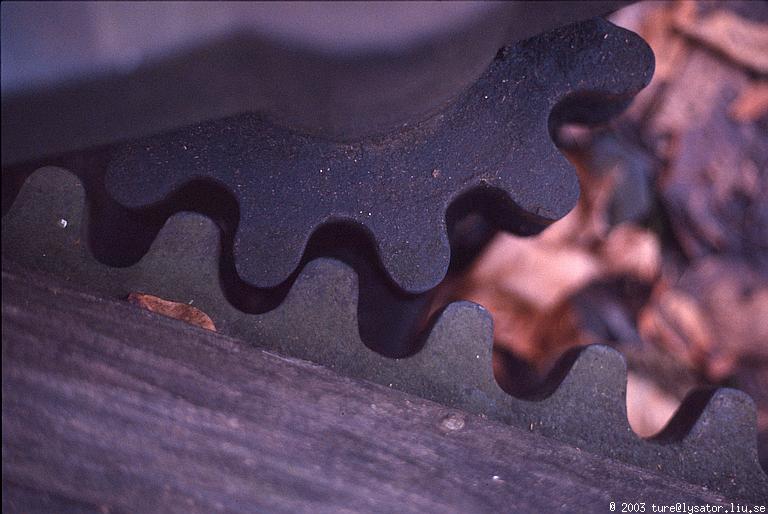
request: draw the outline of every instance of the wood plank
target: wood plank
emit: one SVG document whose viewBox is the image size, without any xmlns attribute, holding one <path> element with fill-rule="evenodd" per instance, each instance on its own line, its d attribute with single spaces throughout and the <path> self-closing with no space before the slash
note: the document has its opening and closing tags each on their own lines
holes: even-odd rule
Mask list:
<svg viewBox="0 0 768 514">
<path fill-rule="evenodd" d="M 132 306 L 69 290 L 47 278 L 5 268 L 2 277 L 2 378 L 3 510 L 9 512 L 255 512 L 446 512 L 561 511 L 608 512 L 609 501 L 714 503 L 725 500 L 697 487 L 589 454 L 533 434 L 366 382 L 344 378 L 324 368 L 264 352 L 245 343 L 140 310 Z"/>
</svg>

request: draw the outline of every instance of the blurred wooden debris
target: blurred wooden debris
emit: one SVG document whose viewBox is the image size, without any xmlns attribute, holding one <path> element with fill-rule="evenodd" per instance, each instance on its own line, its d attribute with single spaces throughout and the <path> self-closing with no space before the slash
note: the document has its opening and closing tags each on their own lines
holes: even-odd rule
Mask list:
<svg viewBox="0 0 768 514">
<path fill-rule="evenodd" d="M 729 111 L 731 118 L 738 122 L 745 123 L 756 121 L 762 118 L 768 117 L 768 81 L 758 81 L 752 83 L 741 91 L 738 97 L 730 104 Z"/>
<path fill-rule="evenodd" d="M 664 426 L 674 413 L 681 402 L 673 395 L 660 386 L 655 381 L 637 373 L 632 372 L 628 373 L 627 389 L 627 416 L 633 420 L 632 428 L 640 437 L 651 437 L 657 432 L 659 426 Z M 653 408 L 648 408 L 649 403 Z"/>
<path fill-rule="evenodd" d="M 609 127 L 563 127 L 556 136 L 560 147 L 576 165 L 583 193 L 575 210 L 534 239 L 498 234 L 468 274 L 453 280 L 443 298 L 465 298 L 484 304 L 494 316 L 496 349 L 523 360 L 541 376 L 566 349 L 579 344 L 606 343 L 621 349 L 627 357 L 630 375 L 628 406 L 631 425 L 645 437 L 659 430 L 684 395 L 696 385 L 713 384 L 742 386 L 757 401 L 760 438 L 768 443 L 768 367 L 768 39 L 768 2 L 733 1 L 725 2 L 640 2 L 617 12 L 612 21 L 641 34 L 655 51 L 657 62 L 655 79 L 626 112 Z M 760 449 L 763 460 L 768 462 L 768 449 L 764 443 Z"/>
<path fill-rule="evenodd" d="M 652 301 L 646 307 L 641 317 L 640 330 L 646 341 L 658 341 L 658 345 L 671 345 L 670 353 L 699 371 L 713 382 L 719 382 L 738 373 L 740 367 L 758 362 L 768 365 L 768 276 L 755 271 L 750 265 L 728 258 L 708 257 L 698 261 L 686 271 L 674 286 L 659 282 Z M 665 335 L 659 332 L 670 332 Z"/>
<path fill-rule="evenodd" d="M 758 73 L 768 74 L 768 33 L 764 24 L 752 21 L 727 10 L 718 10 L 707 15 L 701 16 L 692 15 L 684 16 L 678 16 L 675 21 L 675 28 L 687 36 L 717 51 L 721 52 L 736 63 L 744 66 Z M 696 3 L 687 3 L 695 7 Z"/>
<path fill-rule="evenodd" d="M 128 302 L 146 310 L 212 331 L 217 331 L 213 321 L 209 316 L 199 309 L 189 304 L 167 300 L 148 294 L 132 292 L 127 297 Z"/>
</svg>

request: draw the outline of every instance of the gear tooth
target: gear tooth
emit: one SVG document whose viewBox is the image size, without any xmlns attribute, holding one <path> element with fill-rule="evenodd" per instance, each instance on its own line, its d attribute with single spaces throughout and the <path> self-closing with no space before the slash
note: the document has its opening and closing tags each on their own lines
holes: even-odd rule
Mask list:
<svg viewBox="0 0 768 514">
<path fill-rule="evenodd" d="M 536 165 L 541 171 L 546 170 L 549 177 L 546 183 L 542 182 L 538 183 L 530 182 L 539 189 L 528 193 L 528 203 L 521 205 L 526 211 L 533 212 L 547 224 L 557 221 L 567 215 L 577 204 L 579 197 L 580 186 L 577 174 L 569 160 L 552 145 L 550 152 L 535 159 Z M 549 199 L 546 204 L 540 200 L 536 201 L 535 198 L 544 199 Z M 518 186 L 527 188 L 532 186 L 522 183 Z M 548 191 L 559 191 L 556 195 L 548 194 Z"/>
<path fill-rule="evenodd" d="M 671 443 L 680 442 L 689 446 L 701 445 L 724 449 L 731 447 L 728 452 L 736 449 L 742 451 L 756 443 L 756 409 L 752 400 L 746 393 L 731 388 L 705 388 L 693 391 L 687 395 L 676 412 L 661 432 L 651 439 L 661 443 Z"/>
<path fill-rule="evenodd" d="M 496 409 L 500 399 L 504 397 L 493 376 L 492 358 L 493 342 L 493 324 L 491 316 L 485 308 L 473 302 L 461 301 L 449 304 L 437 315 L 421 351 L 406 361 L 413 361 L 412 375 L 425 375 L 430 399 L 454 407 L 459 407 L 474 413 L 487 413 Z"/>
<path fill-rule="evenodd" d="M 311 261 L 304 267 L 281 304 L 275 309 L 257 316 L 244 316 L 244 321 L 253 324 L 247 330 L 257 339 L 260 346 L 298 358 L 306 359 L 336 369 L 349 369 L 352 376 L 362 376 L 362 370 L 368 362 L 367 354 L 374 354 L 360 342 L 357 330 L 358 292 L 358 279 L 354 270 L 342 262 L 329 258 L 320 258 Z M 286 336 L 286 327 L 291 327 L 290 337 Z M 313 341 L 313 345 L 306 345 L 306 341 Z"/>
<path fill-rule="evenodd" d="M 220 230 L 216 223 L 207 216 L 192 212 L 181 212 L 173 215 L 168 218 L 158 233 L 149 250 L 141 260 L 152 263 L 168 257 L 172 258 L 181 254 L 191 257 L 194 263 L 199 263 L 207 272 L 211 268 L 217 266 L 219 258 Z M 195 233 L 194 239 L 189 238 L 190 233 Z"/>
<path fill-rule="evenodd" d="M 25 181 L 4 218 L 10 216 L 12 211 L 26 209 L 38 202 L 42 202 L 47 208 L 51 215 L 58 213 L 69 218 L 68 227 L 81 224 L 85 206 L 85 190 L 79 178 L 68 170 L 53 166 L 44 166 L 36 170 L 27 177 Z"/>
<path fill-rule="evenodd" d="M 218 259 L 218 252 L 210 252 L 219 248 L 220 232 L 216 223 L 207 216 L 194 212 L 185 211 L 171 215 L 160 230 L 147 255 L 153 254 L 158 258 L 165 254 L 173 254 L 194 252 L 196 256 L 205 257 L 205 263 L 216 263 Z M 189 241 L 189 233 L 194 232 L 196 241 Z"/>
<path fill-rule="evenodd" d="M 236 271 L 242 279 L 255 287 L 264 288 L 272 288 L 277 287 L 287 280 L 299 266 L 313 231 L 306 227 L 293 227 L 294 231 L 278 230 L 273 227 L 269 243 L 254 237 L 254 233 L 243 230 L 243 226 L 249 222 L 241 215 L 233 245 L 233 250 Z"/>
<path fill-rule="evenodd" d="M 2 219 L 2 239 L 3 255 L 20 260 L 30 267 L 44 270 L 51 267 L 45 263 L 54 258 L 58 260 L 61 268 L 66 273 L 88 254 L 86 247 L 84 226 L 85 206 L 85 190 L 80 180 L 73 173 L 61 168 L 49 166 L 36 170 L 26 180 L 7 213 Z M 34 208 L 35 205 L 44 205 L 46 209 Z"/>
<path fill-rule="evenodd" d="M 613 457 L 621 457 L 628 446 L 632 446 L 636 439 L 629 426 L 626 414 L 626 362 L 618 351 L 604 345 L 592 345 L 572 350 L 564 355 L 548 378 L 543 388 L 531 403 L 519 405 L 526 400 L 516 400 L 517 407 L 527 413 L 525 422 L 529 424 L 528 428 L 567 442 L 577 447 Z"/>
<path fill-rule="evenodd" d="M 622 415 L 626 416 L 626 383 L 627 377 L 626 362 L 622 354 L 613 348 L 603 345 L 591 345 L 575 350 L 573 358 L 567 355 L 563 357 L 561 366 L 566 363 L 571 362 L 570 367 L 552 396 L 567 396 L 585 405 L 590 405 L 601 410 L 612 411 L 618 407 Z"/>
<path fill-rule="evenodd" d="M 747 394 L 733 389 L 699 389 L 688 395 L 663 431 L 651 440 L 664 445 L 667 455 L 664 464 L 670 472 L 692 482 L 704 484 L 713 489 L 728 492 L 744 498 L 753 499 L 768 499 L 768 478 L 760 465 L 757 452 L 756 409 L 753 401 Z"/>
<path fill-rule="evenodd" d="M 391 279 L 409 294 L 420 294 L 432 290 L 445 278 L 450 264 L 451 252 L 448 236 L 444 221 L 433 221 L 429 219 L 423 219 L 408 226 L 403 221 L 395 225 L 408 234 L 407 239 L 404 243 L 400 231 L 396 235 L 378 232 L 372 229 L 380 261 Z M 443 219 L 446 213 L 442 213 Z"/>
<path fill-rule="evenodd" d="M 726 448 L 730 446 L 733 450 L 754 447 L 756 442 L 756 407 L 751 397 L 744 392 L 728 388 L 721 388 L 714 391 L 686 437 L 690 442 L 707 441 L 717 442 L 712 447 Z M 686 408 L 684 403 L 681 408 Z"/>
<path fill-rule="evenodd" d="M 216 223 L 206 216 L 189 212 L 180 212 L 168 218 L 158 233 L 146 254 L 135 265 L 113 271 L 123 277 L 121 281 L 126 289 L 141 290 L 161 296 L 166 295 L 172 297 L 177 301 L 191 302 L 215 319 L 223 319 L 223 313 L 232 311 L 221 290 L 219 279 L 219 268 L 220 230 Z"/>
<path fill-rule="evenodd" d="M 147 138 L 127 143 L 118 147 L 111 154 L 104 172 L 104 185 L 108 194 L 124 207 L 131 209 L 140 208 L 160 202 L 184 185 L 187 181 L 168 170 L 168 163 L 179 160 L 178 141 L 175 141 L 172 134 L 163 134 L 153 139 Z M 143 180 L 136 180 L 136 176 L 142 176 Z"/>
<path fill-rule="evenodd" d="M 735 486 L 751 496 L 750 490 L 754 489 L 755 493 L 761 494 L 763 499 L 768 498 L 768 478 L 759 463 L 757 443 L 757 423 L 756 407 L 751 397 L 744 392 L 728 388 L 722 388 L 714 391 L 683 441 L 689 461 L 708 454 L 707 466 L 702 468 L 711 478 L 713 484 L 725 482 Z M 684 402 L 680 410 L 688 408 Z"/>
<path fill-rule="evenodd" d="M 620 113 L 627 104 L 628 100 L 649 84 L 654 73 L 655 57 L 651 48 L 639 35 L 629 30 L 619 27 L 604 19 L 596 18 L 583 23 L 581 31 L 571 32 L 565 28 L 549 32 L 537 41 L 541 44 L 537 49 L 548 61 L 541 64 L 549 67 L 549 71 L 563 78 L 560 90 L 552 90 L 551 107 L 568 97 L 582 96 L 581 100 L 588 100 L 590 106 L 597 92 L 601 97 L 598 103 L 605 107 L 597 110 L 581 109 L 573 113 L 581 122 L 591 124 L 604 122 Z M 574 69 L 590 71 L 577 73 L 578 81 L 569 80 L 567 73 Z M 594 47 L 603 47 L 603 52 L 594 52 Z M 593 98 L 583 98 L 584 93 Z"/>
<path fill-rule="evenodd" d="M 521 43 L 516 48 L 521 55 L 527 56 L 526 73 L 519 78 L 529 83 L 528 89 L 539 88 L 547 91 L 544 98 L 527 98 L 529 109 L 536 113 L 527 119 L 528 133 L 513 135 L 519 141 L 515 146 L 526 149 L 525 166 L 520 166 L 520 151 L 502 167 L 502 172 L 492 181 L 508 192 L 513 202 L 530 215 L 541 218 L 545 225 L 566 215 L 576 203 L 578 192 L 578 181 L 573 168 L 550 140 L 556 127 L 564 123 L 572 122 L 595 124 L 607 122 L 622 112 L 636 94 L 648 84 L 653 76 L 655 60 L 652 50 L 640 36 L 601 19 L 593 19 L 580 24 L 577 30 L 565 27 Z M 508 77 L 521 74 L 511 59 L 500 66 L 510 65 L 504 72 Z M 538 99 L 543 104 L 532 110 L 530 104 Z M 598 47 L 602 48 L 600 52 L 593 51 Z"/>
<path fill-rule="evenodd" d="M 491 360 L 493 328 L 493 320 L 488 310 L 476 303 L 469 301 L 457 301 L 449 304 L 436 316 L 423 351 L 440 356 L 445 361 L 452 362 L 457 364 L 467 357 L 471 356 L 488 364 Z"/>
</svg>

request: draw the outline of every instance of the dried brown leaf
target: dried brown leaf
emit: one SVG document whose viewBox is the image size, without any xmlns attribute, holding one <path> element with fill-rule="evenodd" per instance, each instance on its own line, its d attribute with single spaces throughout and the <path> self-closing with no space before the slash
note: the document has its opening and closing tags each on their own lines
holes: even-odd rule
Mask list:
<svg viewBox="0 0 768 514">
<path fill-rule="evenodd" d="M 148 294 L 132 292 L 128 296 L 128 301 L 144 309 L 200 327 L 213 331 L 217 331 L 213 321 L 209 316 L 199 309 L 188 304 L 167 300 Z"/>
</svg>

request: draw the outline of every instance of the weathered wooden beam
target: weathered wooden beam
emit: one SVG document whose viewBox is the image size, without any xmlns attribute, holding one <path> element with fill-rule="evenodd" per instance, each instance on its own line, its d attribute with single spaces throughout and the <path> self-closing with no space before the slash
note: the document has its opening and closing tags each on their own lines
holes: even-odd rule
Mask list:
<svg viewBox="0 0 768 514">
<path fill-rule="evenodd" d="M 2 390 L 3 512 L 97 511 L 122 512 L 302 512 L 306 511 L 387 512 L 442 512 L 561 511 L 608 512 L 611 501 L 714 503 L 725 499 L 696 487 L 596 456 L 532 434 L 366 382 L 344 378 L 324 368 L 264 352 L 245 343 L 143 311 L 129 305 L 69 290 L 45 277 L 4 269 L 2 277 Z"/>
</svg>

